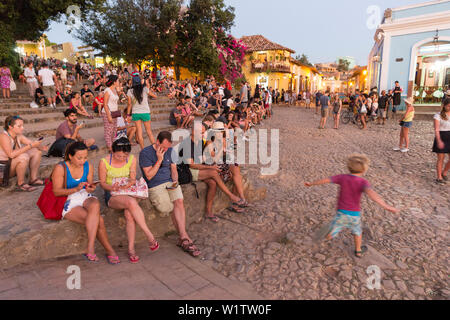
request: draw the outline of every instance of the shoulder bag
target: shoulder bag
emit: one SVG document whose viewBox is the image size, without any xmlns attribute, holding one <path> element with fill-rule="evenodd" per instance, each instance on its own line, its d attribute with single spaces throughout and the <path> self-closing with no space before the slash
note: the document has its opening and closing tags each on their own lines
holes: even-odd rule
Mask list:
<svg viewBox="0 0 450 320">
<path fill-rule="evenodd" d="M 52 174 L 45 182 L 45 187 L 37 203 L 37 205 L 40 209 L 44 216 L 48 220 L 62 220 L 62 213 L 65 204 L 67 200 L 67 196 L 60 197 L 56 197 L 53 192 L 53 184 L 51 178 Z M 66 166 L 63 161 L 57 165 L 62 165 L 64 169 L 64 189 L 68 188 L 67 187 L 67 170 Z"/>
</svg>

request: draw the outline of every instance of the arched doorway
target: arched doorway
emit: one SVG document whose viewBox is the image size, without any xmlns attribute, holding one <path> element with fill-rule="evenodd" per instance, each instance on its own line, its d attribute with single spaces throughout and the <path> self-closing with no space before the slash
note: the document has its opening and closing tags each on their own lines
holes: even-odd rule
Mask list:
<svg viewBox="0 0 450 320">
<path fill-rule="evenodd" d="M 445 92 L 450 88 L 450 37 L 444 37 L 438 41 L 432 38 L 423 40 L 415 45 L 412 50 L 410 74 L 408 86 L 408 96 L 413 96 L 417 105 L 440 105 Z"/>
</svg>

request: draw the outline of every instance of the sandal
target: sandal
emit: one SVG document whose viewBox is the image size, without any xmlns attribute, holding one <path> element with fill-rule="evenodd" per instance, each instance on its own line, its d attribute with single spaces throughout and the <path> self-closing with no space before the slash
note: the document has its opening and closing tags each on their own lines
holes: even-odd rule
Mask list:
<svg viewBox="0 0 450 320">
<path fill-rule="evenodd" d="M 361 246 L 361 251 L 356 251 L 355 249 L 355 256 L 358 258 L 362 258 L 363 254 L 367 252 L 368 248 L 365 246 Z"/>
<path fill-rule="evenodd" d="M 29 185 L 34 187 L 35 186 L 42 186 L 44 185 L 44 181 L 41 180 L 41 179 L 37 179 L 29 183 Z"/>
<path fill-rule="evenodd" d="M 29 185 L 24 183 L 25 184 L 19 185 L 17 186 L 16 191 L 21 192 L 31 192 L 36 190 L 37 189 Z"/>
<path fill-rule="evenodd" d="M 138 256 L 134 253 L 135 254 L 129 253 L 128 254 L 130 262 L 134 264 L 139 262 L 140 261 L 140 257 Z"/>
<path fill-rule="evenodd" d="M 152 242 L 151 242 L 149 247 L 152 252 L 154 252 L 158 250 L 160 246 L 159 247 L 159 243 L 155 240 Z"/>
<path fill-rule="evenodd" d="M 244 212 L 246 211 L 239 207 L 231 206 L 226 209 L 232 212 L 241 214 L 244 213 L 246 213 Z"/>
<path fill-rule="evenodd" d="M 82 256 L 90 262 L 97 263 L 99 260 L 96 254 L 83 254 Z"/>
<path fill-rule="evenodd" d="M 198 249 L 194 244 L 194 243 L 189 241 L 189 239 L 180 239 L 179 242 L 178 246 L 180 246 L 183 250 L 184 251 L 189 254 L 193 257 L 197 257 L 202 253 Z"/>
<path fill-rule="evenodd" d="M 218 223 L 219 222 L 219 218 L 217 216 L 213 215 L 214 216 L 205 216 L 206 219 L 211 221 L 215 223 Z"/>
<path fill-rule="evenodd" d="M 118 256 L 111 256 L 105 255 L 106 258 L 109 264 L 113 265 L 117 265 L 120 264 L 120 261 Z"/>
<path fill-rule="evenodd" d="M 244 200 L 246 199 L 241 199 L 239 202 L 235 203 L 233 203 L 233 206 L 237 206 L 241 208 L 247 208 L 251 206 L 248 201 Z"/>
<path fill-rule="evenodd" d="M 436 181 L 436 183 L 441 185 L 445 185 L 447 183 L 442 179 L 436 179 L 435 183 Z"/>
</svg>

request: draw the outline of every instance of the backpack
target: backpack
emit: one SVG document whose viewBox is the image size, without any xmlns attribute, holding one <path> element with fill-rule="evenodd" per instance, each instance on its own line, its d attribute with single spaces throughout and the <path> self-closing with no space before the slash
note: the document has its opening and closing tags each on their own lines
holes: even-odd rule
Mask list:
<svg viewBox="0 0 450 320">
<path fill-rule="evenodd" d="M 70 143 L 75 142 L 75 140 L 62 137 L 54 142 L 51 147 L 50 147 L 48 152 L 47 157 L 63 157 L 65 153 L 65 151 L 67 147 Z"/>
</svg>

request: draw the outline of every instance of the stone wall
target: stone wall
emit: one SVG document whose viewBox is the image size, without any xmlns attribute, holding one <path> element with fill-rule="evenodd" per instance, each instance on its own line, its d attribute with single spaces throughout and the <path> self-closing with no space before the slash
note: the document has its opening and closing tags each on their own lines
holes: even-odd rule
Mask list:
<svg viewBox="0 0 450 320">
<path fill-rule="evenodd" d="M 0 269 L 9 268 L 22 263 L 27 263 L 54 258 L 74 255 L 84 253 L 87 245 L 87 236 L 85 227 L 66 220 L 60 221 L 44 221 L 40 226 L 9 238 L 0 241 Z M 197 186 L 200 199 L 196 199 L 195 188 L 191 185 L 183 186 L 184 202 L 186 210 L 186 224 L 189 231 L 190 224 L 200 222 L 204 216 L 206 193 L 207 189 L 206 184 L 199 182 Z M 102 212 L 110 241 L 113 247 L 127 246 L 126 223 L 122 212 L 104 208 Z M 148 200 L 141 200 L 140 204 L 146 214 L 147 224 L 155 237 L 160 238 L 171 232 L 175 231 L 170 216 L 163 216 L 155 210 Z M 265 198 L 265 188 L 252 186 L 244 176 L 244 183 L 246 198 L 252 202 Z M 219 212 L 228 207 L 230 202 L 222 192 L 218 191 L 214 203 L 214 212 Z M 145 236 L 138 226 L 136 226 L 136 242 L 146 241 Z M 96 248 L 99 257 L 104 250 L 97 241 Z M 29 214 L 40 214 L 39 209 Z"/>
</svg>

